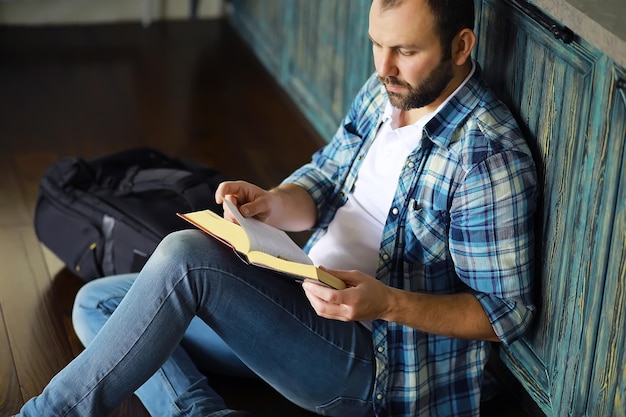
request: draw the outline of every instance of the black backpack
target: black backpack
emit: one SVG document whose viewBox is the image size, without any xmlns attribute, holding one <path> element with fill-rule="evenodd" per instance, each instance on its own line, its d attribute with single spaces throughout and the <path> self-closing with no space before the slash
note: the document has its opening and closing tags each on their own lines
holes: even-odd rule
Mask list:
<svg viewBox="0 0 626 417">
<path fill-rule="evenodd" d="M 162 238 L 173 231 L 192 227 L 176 215 L 177 212 L 189 212 L 208 208 L 220 214 L 223 209 L 214 202 L 214 195 L 217 185 L 226 178 L 217 170 L 198 164 L 169 157 L 153 149 L 140 148 L 121 152 L 88 161 L 75 157 L 64 158 L 49 167 L 41 179 L 35 214 L 34 225 L 38 239 L 65 263 L 68 268 L 84 280 L 122 273 L 139 271 Z"/>
</svg>

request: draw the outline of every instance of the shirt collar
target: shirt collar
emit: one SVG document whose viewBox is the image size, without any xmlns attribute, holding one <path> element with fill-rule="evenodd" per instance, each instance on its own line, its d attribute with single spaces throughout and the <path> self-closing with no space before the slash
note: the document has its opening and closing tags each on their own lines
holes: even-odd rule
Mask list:
<svg viewBox="0 0 626 417">
<path fill-rule="evenodd" d="M 478 105 L 482 99 L 486 88 L 481 78 L 481 70 L 480 66 L 477 62 L 473 61 L 473 70 L 450 98 L 439 108 L 437 113 L 425 126 L 425 136 L 429 138 L 434 143 L 447 148 L 454 140 L 452 132 L 462 125 Z"/>
</svg>

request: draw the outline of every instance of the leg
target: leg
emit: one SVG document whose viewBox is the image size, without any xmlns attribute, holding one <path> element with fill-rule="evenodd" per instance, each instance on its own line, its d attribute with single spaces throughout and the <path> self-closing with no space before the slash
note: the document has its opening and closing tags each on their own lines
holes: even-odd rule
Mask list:
<svg viewBox="0 0 626 417">
<path fill-rule="evenodd" d="M 195 316 L 186 332 L 181 343 L 186 349 L 177 348 L 160 369 L 135 392 L 151 415 L 164 417 L 183 415 L 191 410 L 181 410 L 180 404 L 186 403 L 198 408 L 208 397 L 213 405 L 218 400 L 222 408 L 227 409 L 208 385 L 206 378 L 195 366 L 194 361 L 203 365 L 212 372 L 235 376 L 248 377 L 255 376 L 232 352 L 216 334 L 204 323 Z M 88 346 L 104 324 L 115 310 L 134 282 L 138 274 L 125 274 L 92 281 L 83 286 L 76 296 L 73 312 L 73 325 L 78 336 L 84 346 Z"/>
<path fill-rule="evenodd" d="M 24 408 L 23 415 L 105 415 L 149 378 L 174 352 L 194 316 L 199 316 L 213 329 L 247 366 L 289 398 L 306 408 L 330 415 L 371 415 L 370 399 L 374 366 L 371 353 L 371 335 L 358 324 L 335 322 L 317 317 L 306 301 L 300 286 L 256 268 L 246 266 L 229 250 L 200 232 L 184 231 L 168 236 L 159 247 L 108 321 L 82 354 L 55 377 L 40 396 L 30 401 Z M 221 416 L 228 412 L 216 411 L 204 416 Z"/>
<path fill-rule="evenodd" d="M 139 274 L 132 273 L 108 277 L 92 281 L 84 285 L 79 291 L 75 300 L 72 319 L 74 330 L 84 346 L 89 345 L 95 336 L 117 307 L 132 285 Z M 202 370 L 224 375 L 246 377 L 253 377 L 254 375 L 232 352 L 228 346 L 199 318 L 195 317 L 191 322 L 183 337 L 181 344 L 189 354 L 192 360 L 198 364 Z"/>
</svg>

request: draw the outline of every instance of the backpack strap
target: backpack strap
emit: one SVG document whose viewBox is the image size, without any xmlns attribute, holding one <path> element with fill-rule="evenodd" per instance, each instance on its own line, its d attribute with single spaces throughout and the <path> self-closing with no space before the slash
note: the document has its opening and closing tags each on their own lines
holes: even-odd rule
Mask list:
<svg viewBox="0 0 626 417">
<path fill-rule="evenodd" d="M 204 174 L 191 172 L 183 169 L 165 168 L 138 169 L 135 167 L 128 170 L 127 174 L 124 179 L 120 182 L 115 194 L 120 196 L 145 192 L 149 191 L 168 190 L 172 191 L 184 198 L 188 203 L 192 210 L 199 210 L 208 206 L 207 202 L 212 200 L 215 190 L 214 184 L 209 182 L 211 180 Z"/>
</svg>

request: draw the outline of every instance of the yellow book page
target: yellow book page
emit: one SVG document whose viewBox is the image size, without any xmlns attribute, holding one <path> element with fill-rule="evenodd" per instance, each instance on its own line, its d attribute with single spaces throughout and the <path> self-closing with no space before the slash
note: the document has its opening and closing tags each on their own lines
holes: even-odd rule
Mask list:
<svg viewBox="0 0 626 417">
<path fill-rule="evenodd" d="M 247 261 L 254 265 L 271 269 L 281 272 L 300 277 L 315 280 L 334 288 L 339 289 L 343 289 L 346 287 L 344 282 L 312 265 L 289 261 L 284 259 L 273 256 L 263 252 L 252 251 L 247 254 Z"/>
<path fill-rule="evenodd" d="M 218 239 L 242 254 L 248 263 L 305 279 L 311 279 L 337 289 L 342 289 L 346 287 L 344 282 L 309 263 L 304 263 L 292 261 L 263 252 L 250 249 L 251 242 L 245 230 L 237 224 L 229 221 L 209 210 L 202 210 L 178 215 L 200 229 Z"/>
<path fill-rule="evenodd" d="M 250 243 L 245 231 L 238 225 L 227 220 L 215 213 L 209 210 L 198 211 L 179 215 L 202 230 L 225 242 L 240 252 L 247 254 L 250 248 Z"/>
</svg>

